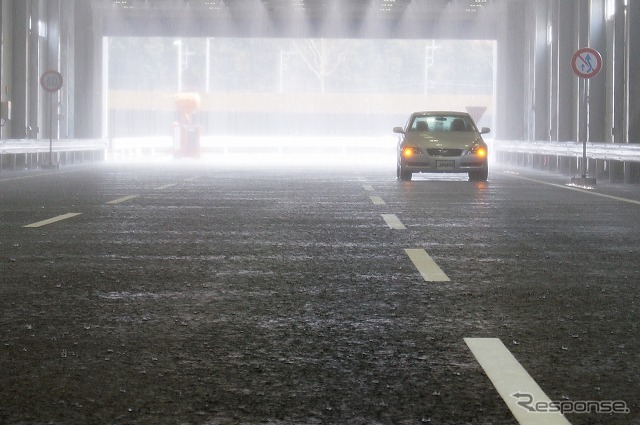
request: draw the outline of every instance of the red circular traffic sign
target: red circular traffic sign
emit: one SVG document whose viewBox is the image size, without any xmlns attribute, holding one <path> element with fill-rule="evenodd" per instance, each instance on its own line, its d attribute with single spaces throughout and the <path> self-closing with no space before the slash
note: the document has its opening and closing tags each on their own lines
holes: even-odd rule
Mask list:
<svg viewBox="0 0 640 425">
<path fill-rule="evenodd" d="M 63 78 L 61 74 L 57 71 L 53 70 L 48 70 L 42 74 L 40 81 L 41 86 L 48 92 L 52 93 L 60 90 L 63 84 Z"/>
<path fill-rule="evenodd" d="M 596 76 L 602 68 L 602 58 L 600 54 L 597 50 L 590 48 L 581 48 L 574 53 L 571 63 L 574 73 L 579 77 L 587 79 Z"/>
</svg>

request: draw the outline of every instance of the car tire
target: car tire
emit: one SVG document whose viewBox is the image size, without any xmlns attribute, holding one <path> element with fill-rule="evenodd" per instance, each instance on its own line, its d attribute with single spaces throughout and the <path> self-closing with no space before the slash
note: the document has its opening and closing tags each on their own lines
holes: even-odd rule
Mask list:
<svg viewBox="0 0 640 425">
<path fill-rule="evenodd" d="M 469 177 L 469 181 L 480 182 L 486 182 L 488 178 L 488 168 L 478 171 L 471 171 L 468 173 Z"/>
<path fill-rule="evenodd" d="M 412 173 L 408 171 L 403 170 L 403 168 L 400 163 L 397 166 L 397 179 L 400 181 L 410 181 L 412 177 Z"/>
<path fill-rule="evenodd" d="M 400 178 L 401 181 L 411 181 L 412 177 L 412 173 L 410 172 L 402 172 Z"/>
</svg>

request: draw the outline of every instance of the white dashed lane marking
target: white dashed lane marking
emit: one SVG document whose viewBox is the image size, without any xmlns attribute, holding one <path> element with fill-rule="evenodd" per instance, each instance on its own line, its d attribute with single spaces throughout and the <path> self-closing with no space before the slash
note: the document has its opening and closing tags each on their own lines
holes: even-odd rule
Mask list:
<svg viewBox="0 0 640 425">
<path fill-rule="evenodd" d="M 427 253 L 424 249 L 405 249 L 405 251 L 426 282 L 441 282 L 450 281 L 450 279 Z"/>
<path fill-rule="evenodd" d="M 162 190 L 166 189 L 171 188 L 177 185 L 176 183 L 170 183 L 172 184 L 167 184 L 162 186 L 156 187 L 155 190 Z"/>
<path fill-rule="evenodd" d="M 539 403 L 548 406 L 551 401 L 543 391 L 498 338 L 464 338 L 465 342 L 519 423 L 523 425 L 565 425 L 570 424 L 560 412 L 545 412 L 531 411 L 531 404 L 535 405 Z M 526 404 L 532 399 L 533 403 Z"/>
<path fill-rule="evenodd" d="M 374 188 L 370 185 L 368 184 L 364 184 L 363 187 L 365 190 L 366 191 L 374 191 Z"/>
<path fill-rule="evenodd" d="M 374 205 L 386 205 L 385 201 L 379 196 L 370 196 L 370 198 Z"/>
<path fill-rule="evenodd" d="M 136 198 L 140 196 L 138 195 L 130 195 L 128 196 L 127 196 L 113 200 L 111 201 L 105 203 L 107 204 L 117 204 L 125 202 Z"/>
<path fill-rule="evenodd" d="M 396 230 L 406 230 L 406 227 L 404 225 L 395 214 L 382 214 L 382 216 L 389 228 Z"/>
<path fill-rule="evenodd" d="M 23 226 L 23 227 L 28 228 L 37 228 L 41 227 L 57 222 L 81 215 L 81 213 L 68 213 L 62 215 L 45 220 L 31 224 Z"/>
</svg>

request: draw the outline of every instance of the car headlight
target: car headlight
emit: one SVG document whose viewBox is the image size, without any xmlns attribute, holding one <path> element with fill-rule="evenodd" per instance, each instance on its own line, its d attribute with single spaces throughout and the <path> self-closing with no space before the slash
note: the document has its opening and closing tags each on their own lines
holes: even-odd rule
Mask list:
<svg viewBox="0 0 640 425">
<path fill-rule="evenodd" d="M 417 155 L 422 154 L 422 150 L 417 147 L 411 146 L 406 146 L 402 148 L 401 153 L 404 158 L 409 158 L 415 155 Z"/>
<path fill-rule="evenodd" d="M 476 155 L 482 158 L 488 157 L 487 156 L 488 152 L 486 146 L 481 144 L 474 143 L 471 147 L 467 150 L 466 155 Z"/>
</svg>

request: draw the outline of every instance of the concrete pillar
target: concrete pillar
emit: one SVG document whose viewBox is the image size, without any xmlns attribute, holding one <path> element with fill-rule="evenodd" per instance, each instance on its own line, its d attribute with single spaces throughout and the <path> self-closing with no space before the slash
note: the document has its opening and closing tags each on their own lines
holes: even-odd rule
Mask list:
<svg viewBox="0 0 640 425">
<path fill-rule="evenodd" d="M 558 36 L 555 42 L 558 47 L 557 91 L 554 95 L 557 96 L 557 141 L 575 141 L 577 137 L 575 133 L 574 119 L 575 105 L 574 100 L 575 96 L 574 91 L 575 77 L 570 66 L 570 59 L 575 51 L 574 47 L 577 43 L 574 31 L 574 22 L 576 19 L 575 6 L 574 2 L 570 1 L 557 0 L 558 18 Z"/>
<path fill-rule="evenodd" d="M 73 60 L 75 64 L 74 87 L 74 133 L 76 138 L 100 138 L 102 127 L 101 123 L 102 91 L 102 35 L 101 20 L 94 15 L 90 2 L 80 1 L 74 1 L 75 22 L 74 47 L 74 56 Z"/>
<path fill-rule="evenodd" d="M 531 43 L 534 62 L 533 63 L 533 74 L 530 79 L 532 91 L 533 113 L 531 116 L 533 117 L 532 127 L 533 133 L 531 139 L 537 141 L 547 141 L 550 139 L 549 116 L 549 110 L 551 94 L 550 89 L 549 68 L 551 45 L 549 44 L 548 29 L 551 23 L 549 20 L 549 1 L 544 2 L 530 2 L 534 7 L 534 17 L 535 21 L 532 26 L 532 38 Z"/>
<path fill-rule="evenodd" d="M 11 132 L 12 138 L 27 138 L 27 116 L 26 112 L 27 106 L 27 94 L 26 90 L 27 82 L 27 52 L 25 47 L 27 44 L 27 17 L 28 1 L 13 1 L 9 3 L 12 15 L 12 30 L 9 36 L 9 40 L 5 40 L 3 44 L 3 49 L 6 58 L 10 57 L 11 74 L 8 83 L 11 90 L 9 94 L 9 98 L 12 102 L 12 119 L 9 123 L 11 127 Z"/>
<path fill-rule="evenodd" d="M 606 122 L 604 118 L 606 115 L 608 94 L 606 88 L 608 81 L 612 81 L 612 76 L 607 74 L 607 69 L 603 66 L 599 74 L 589 80 L 589 114 L 588 118 L 589 132 L 589 141 L 602 143 L 606 141 L 611 132 L 611 128 L 605 128 Z M 589 26 L 589 47 L 596 49 L 604 59 L 608 56 L 606 27 L 605 26 L 605 18 L 606 0 L 591 0 L 590 13 L 588 24 Z"/>
<path fill-rule="evenodd" d="M 573 110 L 575 111 L 574 122 L 575 128 L 573 140 L 580 142 L 588 140 L 587 127 L 588 120 L 587 115 L 586 88 L 587 80 L 579 78 L 573 74 L 574 97 Z M 573 46 L 570 58 L 577 49 L 588 46 L 590 15 L 590 0 L 575 0 L 575 5 L 578 18 L 574 23 L 574 30 L 576 37 Z"/>
<path fill-rule="evenodd" d="M 626 0 L 616 0 L 616 12 L 613 23 L 614 29 L 613 41 L 615 45 L 615 49 L 611 56 L 613 59 L 613 67 L 612 72 L 614 76 L 614 83 L 612 88 L 614 93 L 613 106 L 613 130 L 612 141 L 615 143 L 627 143 L 627 113 L 626 90 L 628 79 L 628 71 L 626 61 L 626 24 L 627 20 L 624 12 Z"/>
<path fill-rule="evenodd" d="M 637 118 L 640 117 L 640 76 L 637 70 L 640 69 L 640 2 L 636 1 L 628 1 L 629 14 L 629 49 L 628 53 L 629 67 L 630 71 L 627 76 L 629 94 L 628 98 L 629 106 L 628 112 L 629 122 L 629 128 L 628 139 L 629 143 L 640 143 L 640 120 Z"/>
<path fill-rule="evenodd" d="M 525 113 L 524 94 L 526 90 L 523 70 L 525 66 L 527 55 L 525 48 L 525 32 L 522 27 L 526 14 L 526 9 L 521 2 L 505 2 L 504 6 L 506 19 L 499 20 L 498 37 L 498 53 L 496 75 L 496 106 L 497 125 L 495 137 L 501 140 L 524 140 L 524 119 Z"/>
<path fill-rule="evenodd" d="M 37 139 L 41 133 L 42 129 L 39 119 L 39 108 L 41 105 L 41 94 L 43 94 L 39 83 L 40 77 L 39 73 L 40 51 L 40 46 L 39 23 L 42 17 L 40 13 L 40 2 L 37 0 L 26 0 L 27 10 L 27 22 L 25 26 L 27 33 L 27 39 L 26 84 L 25 88 L 26 94 L 26 107 L 27 111 L 26 118 L 26 137 L 30 139 Z"/>
<path fill-rule="evenodd" d="M 13 24 L 12 18 L 13 14 L 13 1 L 0 1 L 0 101 L 4 102 L 12 100 L 10 87 L 11 75 L 11 69 L 10 64 L 13 41 L 11 36 Z M 10 121 L 5 121 L 0 128 L 0 139 L 4 139 L 11 138 L 11 126 Z"/>
</svg>

